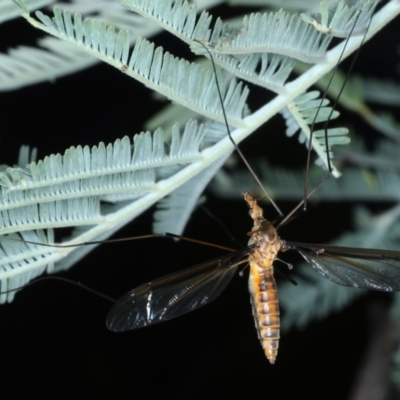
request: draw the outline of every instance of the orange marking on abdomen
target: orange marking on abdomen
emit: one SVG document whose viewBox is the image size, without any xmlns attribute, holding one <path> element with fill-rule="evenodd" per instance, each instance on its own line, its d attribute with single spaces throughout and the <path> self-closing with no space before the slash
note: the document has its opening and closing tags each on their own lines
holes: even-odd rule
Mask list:
<svg viewBox="0 0 400 400">
<path fill-rule="evenodd" d="M 255 319 L 255 323 L 259 338 L 263 347 L 265 354 L 269 361 L 273 364 L 276 359 L 279 345 L 280 331 L 280 316 L 277 290 L 272 267 L 267 269 L 261 268 L 254 262 L 250 262 L 249 290 L 251 294 L 251 299 L 253 314 Z"/>
</svg>

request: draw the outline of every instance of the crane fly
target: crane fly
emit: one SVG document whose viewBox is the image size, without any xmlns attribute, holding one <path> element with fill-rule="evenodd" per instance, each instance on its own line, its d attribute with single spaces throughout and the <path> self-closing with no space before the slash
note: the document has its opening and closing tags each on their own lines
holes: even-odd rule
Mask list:
<svg viewBox="0 0 400 400">
<path fill-rule="evenodd" d="M 290 213 L 278 223 L 271 222 L 264 218 L 262 208 L 251 194 L 244 192 L 243 197 L 250 210 L 250 215 L 253 221 L 253 228 L 248 232 L 249 242 L 245 248 L 144 284 L 132 290 L 119 299 L 112 308 L 107 317 L 107 327 L 113 331 L 125 331 L 145 327 L 174 318 L 194 310 L 213 301 L 226 287 L 237 271 L 239 266 L 248 264 L 250 268 L 249 287 L 252 306 L 257 332 L 267 358 L 272 364 L 276 360 L 279 343 L 280 320 L 279 307 L 273 264 L 278 258 L 279 252 L 296 251 L 319 273 L 336 284 L 352 287 L 389 292 L 400 290 L 400 252 L 394 251 L 340 247 L 320 244 L 311 244 L 281 240 L 278 234 L 278 229 L 287 223 L 295 213 L 327 178 L 324 178 L 310 193 L 305 195 L 304 200 Z M 229 137 L 233 141 L 226 118 L 220 88 L 215 74 L 216 83 Z M 85 244 L 92 244 L 100 242 L 86 242 Z M 215 69 L 213 58 L 210 53 L 212 63 Z M 328 162 L 329 166 L 329 151 L 327 151 Z M 70 247 L 68 246 L 49 246 L 54 247 Z M 236 143 L 232 142 L 238 152 Z M 267 195 L 270 201 L 274 204 L 271 198 Z M 41 244 L 27 241 L 27 243 Z"/>
<path fill-rule="evenodd" d="M 253 314 L 258 335 L 267 358 L 273 364 L 276 359 L 279 345 L 280 329 L 280 317 L 277 288 L 274 276 L 273 264 L 278 258 L 279 252 L 296 251 L 321 275 L 339 285 L 387 292 L 400 290 L 400 252 L 394 251 L 340 247 L 321 244 L 312 244 L 281 240 L 278 234 L 278 229 L 289 221 L 295 213 L 330 175 L 326 176 L 304 199 L 297 207 L 276 225 L 264 218 L 262 209 L 255 198 L 245 191 L 242 195 L 250 210 L 253 226 L 248 235 L 250 239 L 246 248 L 146 283 L 132 290 L 117 301 L 107 316 L 107 326 L 110 330 L 119 332 L 141 328 L 171 319 L 194 310 L 213 301 L 226 287 L 235 274 L 239 266 L 246 264 L 250 266 L 249 287 Z M 216 82 L 222 107 L 223 103 L 217 77 Z M 210 60 L 215 68 L 212 56 L 209 52 Z M 233 143 L 240 156 L 243 158 L 235 143 Z M 228 124 L 226 120 L 226 126 L 231 140 Z M 268 193 L 267 198 L 274 204 Z M 329 154 L 328 163 L 330 168 Z"/>
<path fill-rule="evenodd" d="M 400 252 L 394 251 L 343 247 L 320 244 L 311 244 L 281 240 L 274 225 L 263 217 L 263 211 L 252 196 L 246 192 L 242 195 L 249 206 L 254 225 L 249 233 L 250 239 L 247 248 L 163 277 L 139 286 L 120 298 L 107 315 L 107 328 L 117 332 L 131 330 L 148 326 L 171 319 L 194 310 L 211 302 L 225 289 L 241 264 L 250 264 L 249 288 L 254 318 L 259 338 L 269 361 L 274 364 L 277 355 L 279 340 L 279 306 L 273 268 L 273 262 L 277 259 L 278 253 L 294 249 L 316 270 L 326 278 L 337 284 L 351 287 L 389 292 L 400 290 Z"/>
</svg>

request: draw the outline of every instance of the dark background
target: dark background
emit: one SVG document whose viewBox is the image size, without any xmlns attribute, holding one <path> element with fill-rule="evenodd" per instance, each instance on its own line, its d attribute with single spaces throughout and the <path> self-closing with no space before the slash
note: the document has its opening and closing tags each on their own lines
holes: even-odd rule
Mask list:
<svg viewBox="0 0 400 400">
<path fill-rule="evenodd" d="M 111 303 L 75 287 L 59 282 L 42 282 L 23 290 L 12 304 L 2 306 L 0 312 L 0 380 L 3 384 L 2 392 L 19 398 L 23 395 L 64 398 L 87 395 L 139 398 L 166 395 L 179 399 L 219 398 L 232 395 L 244 399 L 266 397 L 273 399 L 304 395 L 308 398 L 347 398 L 358 384 L 357 377 L 369 352 L 369 343 L 375 336 L 375 327 L 387 329 L 386 313 L 391 299 L 389 295 L 375 293 L 362 298 L 342 312 L 310 326 L 306 330 L 283 333 L 277 362 L 273 367 L 266 361 L 254 328 L 245 273 L 245 278 L 236 277 L 217 301 L 190 314 L 150 328 L 119 334 L 108 331 L 104 322 Z M 144 121 L 153 114 L 155 107 L 148 90 L 106 64 L 54 81 L 0 94 L 0 104 L 5 124 L 1 136 L 0 156 L 3 163 L 14 164 L 21 144 L 39 148 L 39 159 L 51 153 L 63 152 L 69 146 L 81 144 L 94 145 L 101 141 L 108 143 L 120 137 L 140 132 Z M 116 298 L 138 285 L 173 271 L 199 263 L 222 254 L 217 250 L 159 239 L 151 241 L 102 245 L 63 276 L 78 281 Z M 320 203 L 280 232 L 284 239 L 320 243 L 333 239 L 351 227 L 351 214 L 355 204 L 328 204 Z M 364 48 L 357 63 L 358 71 L 365 75 L 386 76 L 389 65 L 391 75 L 396 73 L 398 34 L 395 22 Z M 285 148 L 285 160 L 275 160 L 287 167 L 300 164 L 298 142 L 285 138 L 281 123 L 277 119 L 277 129 L 282 129 L 282 135 L 263 135 L 262 130 L 243 145 L 243 152 L 250 157 L 262 154 L 271 160 Z M 242 243 L 252 225 L 244 202 L 221 200 L 208 193 L 207 206 Z M 199 210 L 194 213 L 185 235 L 229 246 L 231 242 L 215 223 Z M 2 25 L 3 51 L 18 44 L 33 44 L 38 33 L 24 21 L 12 21 Z M 150 233 L 152 212 L 148 211 L 119 233 L 118 238 Z M 164 44 L 177 55 L 189 54 L 181 45 L 166 35 L 155 38 L 158 44 Z M 365 131 L 372 145 L 376 135 L 362 122 L 345 114 L 354 129 Z M 281 207 L 287 212 L 296 204 L 282 203 Z M 266 216 L 276 215 L 271 207 L 266 206 Z M 368 205 L 383 210 L 388 205 Z M 377 309 L 378 318 L 372 319 Z"/>
</svg>

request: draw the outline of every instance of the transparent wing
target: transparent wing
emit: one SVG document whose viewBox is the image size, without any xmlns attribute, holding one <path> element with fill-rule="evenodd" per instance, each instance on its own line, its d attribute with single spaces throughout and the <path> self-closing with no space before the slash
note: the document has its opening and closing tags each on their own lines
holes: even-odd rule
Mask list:
<svg viewBox="0 0 400 400">
<path fill-rule="evenodd" d="M 351 248 L 291 242 L 285 242 L 287 249 L 293 249 L 299 252 L 308 263 L 322 275 L 333 282 L 341 285 L 381 291 L 400 291 L 400 252 L 394 251 L 370 249 Z"/>
<path fill-rule="evenodd" d="M 144 284 L 129 292 L 117 301 L 108 314 L 106 323 L 108 328 L 113 331 L 123 331 L 135 329 L 151 325 L 174 318 L 207 304 L 216 298 L 225 288 L 232 278 L 240 264 L 248 261 L 243 259 L 248 252 L 244 250 L 215 259 Z"/>
</svg>

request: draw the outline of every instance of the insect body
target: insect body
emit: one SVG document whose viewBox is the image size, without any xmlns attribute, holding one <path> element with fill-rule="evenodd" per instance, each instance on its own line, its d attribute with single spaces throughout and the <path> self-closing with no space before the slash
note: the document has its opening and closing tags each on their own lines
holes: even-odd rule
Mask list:
<svg viewBox="0 0 400 400">
<path fill-rule="evenodd" d="M 280 324 L 279 319 L 279 304 L 276 285 L 273 273 L 273 263 L 277 255 L 281 248 L 281 242 L 277 232 L 273 225 L 263 217 L 263 211 L 256 201 L 250 194 L 244 193 L 243 195 L 251 210 L 251 216 L 254 221 L 254 225 L 253 230 L 248 234 L 252 236 L 249 241 L 249 246 L 251 250 L 249 254 L 250 275 L 249 280 L 249 289 L 251 296 L 252 309 L 259 338 L 265 351 L 266 356 L 271 363 L 274 363 L 276 358 L 278 349 Z"/>
<path fill-rule="evenodd" d="M 277 355 L 279 340 L 279 308 L 276 284 L 273 273 L 273 263 L 281 249 L 281 241 L 274 226 L 263 217 L 263 211 L 254 198 L 248 193 L 242 193 L 251 210 L 251 216 L 254 221 L 254 226 L 250 234 L 249 247 L 245 250 L 194 267 L 143 285 L 123 296 L 111 310 L 107 319 L 107 326 L 113 331 L 123 331 L 151 325 L 178 316 L 208 303 L 221 293 L 233 276 L 240 264 L 248 263 L 250 267 L 249 289 L 257 331 L 266 355 L 270 362 L 274 363 Z"/>
</svg>

